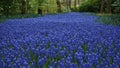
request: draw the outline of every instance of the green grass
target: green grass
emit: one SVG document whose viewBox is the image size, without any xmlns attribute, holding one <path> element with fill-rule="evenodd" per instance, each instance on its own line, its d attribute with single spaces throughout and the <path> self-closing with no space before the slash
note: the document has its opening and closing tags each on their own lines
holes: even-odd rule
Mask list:
<svg viewBox="0 0 120 68">
<path fill-rule="evenodd" d="M 84 53 L 85 55 L 88 49 L 87 43 L 86 45 L 85 43 L 82 47 L 83 51 L 84 49 Z"/>
<path fill-rule="evenodd" d="M 5 21 L 6 19 L 6 17 L 4 16 L 0 16 L 0 23 Z"/>
<path fill-rule="evenodd" d="M 0 23 L 4 22 L 5 21 L 7 20 L 5 19 L 17 19 L 28 18 L 32 18 L 37 17 L 42 15 L 36 14 L 19 14 L 17 15 L 10 15 L 8 16 L 0 15 Z"/>
<path fill-rule="evenodd" d="M 112 64 L 114 60 L 114 58 L 112 57 L 110 57 L 110 64 Z"/>
<path fill-rule="evenodd" d="M 103 15 L 97 15 L 99 16 L 99 20 L 98 21 L 108 25 L 110 24 L 111 25 L 115 25 L 120 26 L 120 14 L 115 14 L 109 15 L 105 14 Z"/>
<path fill-rule="evenodd" d="M 48 68 L 52 61 L 51 58 L 47 58 L 47 62 L 43 65 L 43 68 Z"/>
<path fill-rule="evenodd" d="M 46 48 L 47 49 L 50 47 L 51 43 L 52 42 L 48 42 Z"/>
</svg>

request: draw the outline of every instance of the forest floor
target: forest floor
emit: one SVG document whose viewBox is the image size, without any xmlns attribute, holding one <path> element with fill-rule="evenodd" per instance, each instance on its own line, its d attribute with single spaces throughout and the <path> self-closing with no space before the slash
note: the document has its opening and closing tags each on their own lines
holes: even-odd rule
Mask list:
<svg viewBox="0 0 120 68">
<path fill-rule="evenodd" d="M 89 13 L 81 13 L 71 12 L 71 13 L 52 15 L 46 15 L 42 17 L 31 18 L 15 19 L 10 19 L 5 21 L 5 22 L 0 24 L 0 63 L 2 68 L 6 67 L 10 68 L 11 67 L 23 67 L 28 68 L 26 67 L 46 68 L 50 67 L 55 68 L 59 67 L 60 68 L 103 68 L 108 67 L 113 68 L 119 68 L 120 66 L 120 39 L 120 28 L 119 26 L 107 25 L 101 23 L 97 21 L 98 17 Z"/>
</svg>

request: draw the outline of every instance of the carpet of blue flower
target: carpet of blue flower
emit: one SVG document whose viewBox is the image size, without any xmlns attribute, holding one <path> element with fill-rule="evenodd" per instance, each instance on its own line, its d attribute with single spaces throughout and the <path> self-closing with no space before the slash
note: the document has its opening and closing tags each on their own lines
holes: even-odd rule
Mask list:
<svg viewBox="0 0 120 68">
<path fill-rule="evenodd" d="M 42 17 L 33 18 L 15 19 L 8 20 L 3 23 L 0 24 L 0 68 L 120 68 L 120 27 L 116 26 L 100 24 L 95 21 L 99 18 L 96 16 L 90 15 L 86 15 L 86 13 L 81 13 L 71 12 L 71 13 L 52 15 L 46 15 Z"/>
</svg>

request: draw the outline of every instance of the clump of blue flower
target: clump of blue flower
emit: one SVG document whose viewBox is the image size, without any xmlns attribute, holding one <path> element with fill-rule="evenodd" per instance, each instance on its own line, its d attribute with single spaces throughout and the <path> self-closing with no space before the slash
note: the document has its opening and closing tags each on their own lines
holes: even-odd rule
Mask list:
<svg viewBox="0 0 120 68">
<path fill-rule="evenodd" d="M 100 24 L 95 21 L 99 18 L 98 17 L 90 15 L 84 15 L 87 13 L 79 13 L 71 12 L 71 13 L 52 15 L 48 15 L 41 17 L 36 18 L 16 19 L 12 20 L 8 20 L 4 23 L 0 24 L 0 68 L 120 68 L 120 27 L 116 26 Z"/>
</svg>

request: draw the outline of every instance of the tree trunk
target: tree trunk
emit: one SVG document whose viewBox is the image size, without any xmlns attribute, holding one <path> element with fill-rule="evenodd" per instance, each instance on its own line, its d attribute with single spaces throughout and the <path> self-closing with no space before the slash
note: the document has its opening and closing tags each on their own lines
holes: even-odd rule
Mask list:
<svg viewBox="0 0 120 68">
<path fill-rule="evenodd" d="M 25 0 L 22 0 L 22 7 L 21 14 L 25 14 L 26 12 L 27 6 L 25 5 L 27 5 Z"/>
<path fill-rule="evenodd" d="M 74 8 L 76 8 L 77 2 L 77 0 L 74 0 Z"/>
<path fill-rule="evenodd" d="M 102 13 L 103 15 L 104 11 L 108 13 L 109 14 L 111 14 L 112 13 L 111 8 L 111 4 L 110 0 L 102 0 L 101 2 L 101 6 L 100 13 Z M 106 8 L 106 10 L 103 9 Z"/>
<path fill-rule="evenodd" d="M 71 0 L 69 0 L 69 7 L 71 10 Z"/>
<path fill-rule="evenodd" d="M 59 0 L 56 0 L 57 8 L 58 9 L 58 13 L 62 12 L 61 8 L 61 4 Z"/>
<path fill-rule="evenodd" d="M 103 10 L 104 4 L 104 0 L 101 1 L 101 6 L 100 13 L 103 14 Z"/>
<path fill-rule="evenodd" d="M 107 13 L 110 14 L 111 14 L 111 4 L 110 0 L 107 0 L 106 4 L 107 2 Z"/>
<path fill-rule="evenodd" d="M 78 0 L 78 6 L 80 4 L 80 0 Z"/>
<path fill-rule="evenodd" d="M 42 14 L 42 12 L 43 14 L 42 9 L 38 8 L 38 14 Z"/>
<path fill-rule="evenodd" d="M 64 3 L 66 3 L 67 11 L 68 13 L 69 9 L 69 0 L 65 0 L 67 1 Z"/>
</svg>

